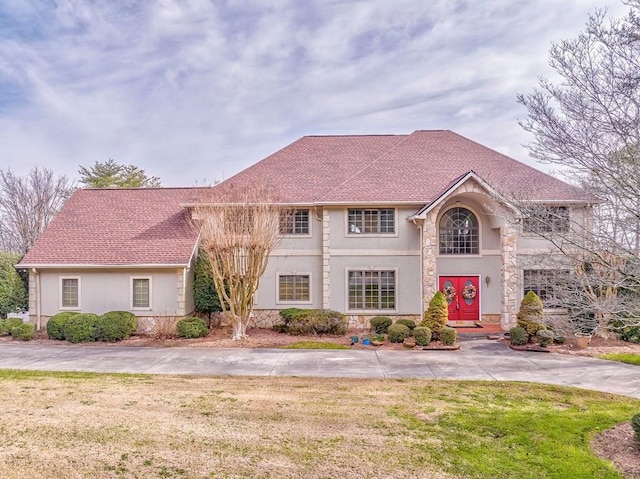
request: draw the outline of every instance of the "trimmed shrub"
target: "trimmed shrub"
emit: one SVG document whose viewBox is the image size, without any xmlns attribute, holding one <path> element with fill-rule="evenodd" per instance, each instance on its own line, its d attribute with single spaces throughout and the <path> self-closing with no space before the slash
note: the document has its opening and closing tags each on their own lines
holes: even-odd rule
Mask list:
<svg viewBox="0 0 640 479">
<path fill-rule="evenodd" d="M 96 341 L 96 325 L 99 319 L 97 315 L 92 313 L 79 313 L 68 318 L 64 326 L 63 334 L 65 339 L 71 343 L 88 342 Z"/>
<path fill-rule="evenodd" d="M 518 326 L 510 329 L 510 343 L 515 346 L 520 346 L 526 344 L 528 341 L 528 335 L 526 331 L 522 326 Z"/>
<path fill-rule="evenodd" d="M 97 341 L 114 342 L 124 339 L 129 336 L 130 324 L 127 319 L 119 315 L 103 315 L 98 318 L 95 326 L 96 330 L 95 333 Z"/>
<path fill-rule="evenodd" d="M 449 346 L 454 345 L 457 339 L 457 331 L 453 328 L 449 327 L 445 327 L 441 329 L 439 336 L 440 341 L 445 345 Z"/>
<path fill-rule="evenodd" d="M 345 315 L 336 311 L 330 310 L 308 309 L 289 308 L 280 312 L 280 316 L 284 319 L 284 325 L 278 325 L 275 329 L 281 332 L 285 332 L 291 335 L 319 335 L 323 334 L 338 335 L 344 335 L 347 331 L 348 321 Z"/>
<path fill-rule="evenodd" d="M 20 325 L 16 326 L 11 330 L 11 334 L 13 338 L 24 341 L 28 341 L 34 338 L 35 332 L 35 327 L 31 324 L 22 322 Z"/>
<path fill-rule="evenodd" d="M 425 311 L 423 320 L 419 325 L 431 329 L 434 338 L 439 338 L 439 333 L 446 325 L 448 318 L 448 305 L 445 297 L 442 292 L 438 291 L 434 295 L 429 304 L 427 311 Z"/>
<path fill-rule="evenodd" d="M 384 316 L 376 316 L 371 318 L 370 322 L 371 328 L 376 334 L 387 334 L 389 326 L 393 323 L 392 319 L 388 317 Z"/>
<path fill-rule="evenodd" d="M 418 346 L 427 346 L 431 341 L 432 337 L 432 333 L 430 329 L 422 326 L 417 326 L 413 331 L 413 335 Z"/>
<path fill-rule="evenodd" d="M 12 330 L 20 325 L 24 324 L 22 318 L 9 318 L 5 319 L 0 319 L 0 336 L 12 335 Z"/>
<path fill-rule="evenodd" d="M 546 330 L 539 330 L 536 335 L 537 337 L 538 344 L 542 347 L 546 347 L 552 342 L 554 338 L 554 334 L 552 331 Z"/>
<path fill-rule="evenodd" d="M 404 339 L 411 336 L 411 330 L 405 325 L 396 323 L 391 325 L 388 329 L 388 337 L 390 342 L 395 343 L 403 343 Z"/>
<path fill-rule="evenodd" d="M 101 316 L 101 318 L 119 318 L 125 321 L 127 325 L 127 337 L 137 331 L 138 323 L 136 315 L 130 312 L 126 311 L 109 311 Z"/>
<path fill-rule="evenodd" d="M 178 336 L 189 339 L 202 337 L 206 336 L 210 332 L 205 322 L 202 318 L 192 317 L 187 317 L 180 320 L 177 325 Z"/>
<path fill-rule="evenodd" d="M 633 416 L 631 420 L 631 424 L 634 431 L 634 437 L 637 442 L 640 443 L 640 413 L 638 413 Z"/>
<path fill-rule="evenodd" d="M 8 326 L 7 325 L 4 319 L 0 319 L 0 336 L 5 336 L 9 334 Z"/>
<path fill-rule="evenodd" d="M 544 323 L 543 304 L 542 302 L 535 292 L 529 291 L 521 301 L 519 312 L 517 314 L 517 324 L 525 329 L 528 335 L 528 341 L 530 342 L 536 336 L 538 331 L 547 329 Z"/>
<path fill-rule="evenodd" d="M 46 328 L 47 334 L 50 339 L 61 340 L 65 340 L 64 332 L 64 328 L 66 323 L 69 318 L 79 314 L 78 312 L 61 312 L 51 317 L 47 323 Z"/>
<path fill-rule="evenodd" d="M 403 318 L 398 320 L 397 319 L 396 323 L 405 325 L 406 326 L 410 329 L 413 334 L 413 331 L 416 326 L 415 322 L 413 320 L 405 318 Z"/>
</svg>

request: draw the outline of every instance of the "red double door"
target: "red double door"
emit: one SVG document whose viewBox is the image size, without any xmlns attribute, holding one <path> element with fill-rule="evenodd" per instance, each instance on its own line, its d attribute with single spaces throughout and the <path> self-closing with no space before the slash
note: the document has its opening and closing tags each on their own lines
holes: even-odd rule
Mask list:
<svg viewBox="0 0 640 479">
<path fill-rule="evenodd" d="M 480 318 L 480 299 L 479 276 L 440 276 L 439 281 L 439 290 L 444 294 L 448 304 L 449 321 L 478 321 Z"/>
</svg>

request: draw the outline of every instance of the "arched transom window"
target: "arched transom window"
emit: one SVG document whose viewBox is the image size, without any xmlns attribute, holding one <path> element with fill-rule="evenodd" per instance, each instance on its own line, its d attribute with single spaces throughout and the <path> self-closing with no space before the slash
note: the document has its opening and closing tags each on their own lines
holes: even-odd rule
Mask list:
<svg viewBox="0 0 640 479">
<path fill-rule="evenodd" d="M 479 254 L 479 231 L 477 218 L 472 212 L 464 208 L 456 207 L 445 212 L 440 221 L 439 228 L 439 250 L 440 254 Z"/>
</svg>

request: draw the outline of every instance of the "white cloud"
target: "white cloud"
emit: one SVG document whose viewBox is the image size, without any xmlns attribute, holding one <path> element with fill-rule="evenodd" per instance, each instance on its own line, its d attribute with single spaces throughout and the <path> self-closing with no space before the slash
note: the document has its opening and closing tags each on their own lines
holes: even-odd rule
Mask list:
<svg viewBox="0 0 640 479">
<path fill-rule="evenodd" d="M 550 43 L 576 34 L 583 26 L 596 0 L 553 1 L 495 0 L 490 2 L 397 0 L 339 1 L 254 1 L 167 0 L 131 3 L 81 0 L 63 0 L 36 6 L 15 0 L 0 6 L 0 67 L 0 167 L 23 172 L 38 164 L 75 177 L 78 166 L 112 158 L 120 162 L 137 164 L 169 185 L 190 185 L 207 177 L 209 181 L 231 175 L 305 134 L 408 133 L 416 129 L 451 129 L 523 161 L 527 154 L 519 145 L 527 140 L 516 121 L 524 113 L 515 102 L 516 93 L 530 91 L 538 75 L 547 73 L 546 56 Z M 625 6 L 610 1 L 614 14 L 624 14 Z"/>
</svg>

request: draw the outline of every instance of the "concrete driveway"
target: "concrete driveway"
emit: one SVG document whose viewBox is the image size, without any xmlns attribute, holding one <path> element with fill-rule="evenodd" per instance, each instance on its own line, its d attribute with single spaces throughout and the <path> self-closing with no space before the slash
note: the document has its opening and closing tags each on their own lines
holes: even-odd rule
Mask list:
<svg viewBox="0 0 640 479">
<path fill-rule="evenodd" d="M 503 344 L 488 340 L 463 341 L 459 351 L 446 351 L 336 350 L 232 349 L 127 347 L 116 346 L 48 345 L 12 342 L 0 344 L 0 368 L 28 370 L 108 372 L 123 373 L 225 375 L 289 376 L 376 378 L 456 379 L 498 381 L 522 381 L 571 386 L 640 398 L 640 367 L 609 361 L 564 355 L 513 351 Z"/>
</svg>

